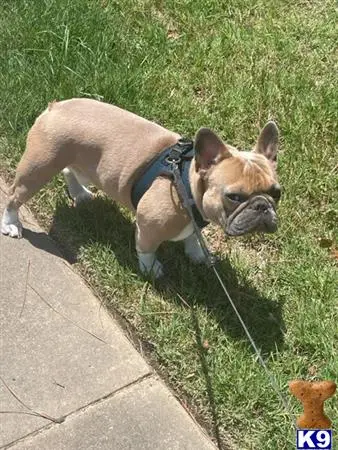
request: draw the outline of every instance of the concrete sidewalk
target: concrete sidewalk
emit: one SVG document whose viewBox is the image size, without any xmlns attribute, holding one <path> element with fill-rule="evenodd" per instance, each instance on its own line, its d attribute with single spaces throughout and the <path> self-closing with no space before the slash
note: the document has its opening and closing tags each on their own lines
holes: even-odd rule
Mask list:
<svg viewBox="0 0 338 450">
<path fill-rule="evenodd" d="M 40 229 L 27 209 L 22 208 L 21 215 L 24 225 L 24 239 L 18 240 L 0 235 L 0 297 L 1 301 L 0 320 L 1 345 L 0 352 L 0 448 L 54 450 L 107 449 L 111 450 L 138 449 L 192 449 L 196 450 L 215 449 L 214 446 L 134 348 L 117 324 L 99 303 L 79 276 L 74 273 L 69 265 L 61 256 L 52 240 Z M 0 210 L 2 214 L 6 197 L 7 187 L 0 179 Z"/>
</svg>

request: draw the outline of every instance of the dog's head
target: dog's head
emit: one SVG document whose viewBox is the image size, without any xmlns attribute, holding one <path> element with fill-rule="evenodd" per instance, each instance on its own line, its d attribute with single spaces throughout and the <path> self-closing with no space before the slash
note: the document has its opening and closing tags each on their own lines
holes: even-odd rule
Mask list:
<svg viewBox="0 0 338 450">
<path fill-rule="evenodd" d="M 268 122 L 260 133 L 256 146 L 252 151 L 239 151 L 223 142 L 214 132 L 204 127 L 198 131 L 195 140 L 195 160 L 190 173 L 192 191 L 197 205 L 203 215 L 207 220 L 219 224 L 227 234 L 235 236 L 253 232 L 274 232 L 277 228 L 277 219 L 276 208 L 281 192 L 277 179 L 276 168 L 278 145 L 278 128 L 274 122 Z"/>
</svg>

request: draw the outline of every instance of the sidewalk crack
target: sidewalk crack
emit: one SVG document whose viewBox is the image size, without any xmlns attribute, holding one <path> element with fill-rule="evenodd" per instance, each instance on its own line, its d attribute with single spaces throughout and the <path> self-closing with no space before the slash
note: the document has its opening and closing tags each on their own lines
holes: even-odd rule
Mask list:
<svg viewBox="0 0 338 450">
<path fill-rule="evenodd" d="M 62 426 L 70 417 L 76 416 L 80 413 L 85 412 L 86 410 L 114 397 L 116 395 L 127 389 L 142 383 L 143 381 L 148 379 L 155 378 L 154 373 L 150 371 L 138 378 L 118 388 L 112 392 L 92 401 L 87 404 L 82 406 L 77 409 L 70 412 L 56 419 L 53 419 L 49 416 L 37 413 L 32 410 L 26 414 L 40 416 L 44 418 L 53 421 L 44 426 L 26 435 L 21 437 L 10 443 L 0 447 L 0 449 L 6 450 L 21 442 L 25 441 L 45 432 L 57 426 Z M 0 413 L 20 413 L 22 413 L 18 411 L 0 411 Z M 10 390 L 11 394 L 13 392 Z"/>
</svg>

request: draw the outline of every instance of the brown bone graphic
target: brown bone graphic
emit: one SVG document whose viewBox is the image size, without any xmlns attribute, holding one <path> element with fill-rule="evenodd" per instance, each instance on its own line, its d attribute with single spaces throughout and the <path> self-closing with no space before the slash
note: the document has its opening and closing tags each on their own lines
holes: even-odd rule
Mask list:
<svg viewBox="0 0 338 450">
<path fill-rule="evenodd" d="M 331 427 L 331 421 L 324 413 L 323 407 L 324 401 L 333 396 L 336 390 L 336 384 L 332 381 L 321 381 L 313 382 L 302 380 L 294 380 L 289 383 L 289 387 L 292 394 L 302 402 L 304 410 L 304 412 L 297 420 L 297 425 L 299 428 L 312 429 L 327 429 Z"/>
</svg>

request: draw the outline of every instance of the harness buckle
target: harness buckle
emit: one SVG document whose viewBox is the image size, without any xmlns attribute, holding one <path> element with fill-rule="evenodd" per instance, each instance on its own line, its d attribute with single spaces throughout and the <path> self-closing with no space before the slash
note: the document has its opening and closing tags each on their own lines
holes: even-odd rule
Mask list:
<svg viewBox="0 0 338 450">
<path fill-rule="evenodd" d="M 166 162 L 171 165 L 178 165 L 181 161 L 182 159 L 179 152 L 175 152 L 171 151 L 170 153 L 165 159 Z"/>
<path fill-rule="evenodd" d="M 172 146 L 169 154 L 168 155 L 165 159 L 165 161 L 169 164 L 174 164 L 178 165 L 181 163 L 182 159 L 183 156 L 192 149 L 193 145 L 193 143 L 190 139 L 186 138 L 180 138 L 177 142 L 177 143 Z"/>
</svg>

